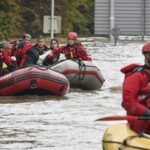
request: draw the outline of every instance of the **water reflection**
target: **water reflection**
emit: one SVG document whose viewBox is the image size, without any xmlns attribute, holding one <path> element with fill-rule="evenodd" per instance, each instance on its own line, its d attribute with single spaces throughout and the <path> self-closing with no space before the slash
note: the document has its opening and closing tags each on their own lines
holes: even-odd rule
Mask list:
<svg viewBox="0 0 150 150">
<path fill-rule="evenodd" d="M 23 95 L 25 96 L 6 96 L 0 97 L 0 103 L 4 104 L 11 103 L 20 103 L 33 102 L 37 102 L 51 100 L 55 100 L 57 101 L 62 100 L 66 100 L 70 99 L 66 96 L 56 96 L 48 95 L 44 96 L 32 95 L 33 96 L 27 95 Z"/>
</svg>

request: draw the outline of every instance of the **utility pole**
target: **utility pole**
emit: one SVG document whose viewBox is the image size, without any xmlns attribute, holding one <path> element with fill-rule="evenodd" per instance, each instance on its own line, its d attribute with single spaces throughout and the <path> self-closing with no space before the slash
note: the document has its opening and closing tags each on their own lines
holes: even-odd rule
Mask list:
<svg viewBox="0 0 150 150">
<path fill-rule="evenodd" d="M 55 8 L 54 4 L 54 0 L 51 0 L 51 39 L 55 38 L 54 37 L 54 6 Z"/>
<path fill-rule="evenodd" d="M 114 1 L 116 0 L 110 0 L 110 32 L 113 28 L 114 30 L 115 24 L 115 19 L 114 6 L 115 8 Z M 110 40 L 112 44 L 114 40 L 114 39 L 113 35 L 110 33 Z"/>
<path fill-rule="evenodd" d="M 146 4 L 146 0 L 143 0 L 142 3 L 142 41 L 144 41 L 145 31 L 145 17 L 146 13 L 145 15 Z"/>
</svg>

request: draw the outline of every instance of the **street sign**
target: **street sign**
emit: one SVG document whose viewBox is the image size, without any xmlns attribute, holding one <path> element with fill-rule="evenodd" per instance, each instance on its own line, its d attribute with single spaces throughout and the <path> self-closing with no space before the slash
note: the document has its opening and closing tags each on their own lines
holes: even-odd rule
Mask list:
<svg viewBox="0 0 150 150">
<path fill-rule="evenodd" d="M 43 32 L 46 33 L 51 33 L 51 16 L 44 16 L 43 21 Z M 61 16 L 54 16 L 54 23 L 53 28 L 54 26 L 54 33 L 61 33 Z"/>
</svg>

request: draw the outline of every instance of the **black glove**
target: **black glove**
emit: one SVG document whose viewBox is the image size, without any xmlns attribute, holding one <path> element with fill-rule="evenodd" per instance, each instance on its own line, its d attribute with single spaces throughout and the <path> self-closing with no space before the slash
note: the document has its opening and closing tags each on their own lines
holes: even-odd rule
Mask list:
<svg viewBox="0 0 150 150">
<path fill-rule="evenodd" d="M 150 116 L 150 109 L 147 109 L 144 114 L 144 116 Z"/>
</svg>

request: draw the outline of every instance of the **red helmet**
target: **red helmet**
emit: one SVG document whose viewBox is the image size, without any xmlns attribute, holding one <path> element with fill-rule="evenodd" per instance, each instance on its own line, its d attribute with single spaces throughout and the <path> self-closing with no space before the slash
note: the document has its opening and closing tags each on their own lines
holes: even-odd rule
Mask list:
<svg viewBox="0 0 150 150">
<path fill-rule="evenodd" d="M 146 42 L 143 47 L 142 49 L 142 53 L 149 52 L 150 52 L 150 42 Z"/>
<path fill-rule="evenodd" d="M 68 39 L 76 40 L 78 37 L 77 33 L 75 32 L 70 32 L 68 35 Z"/>
</svg>

